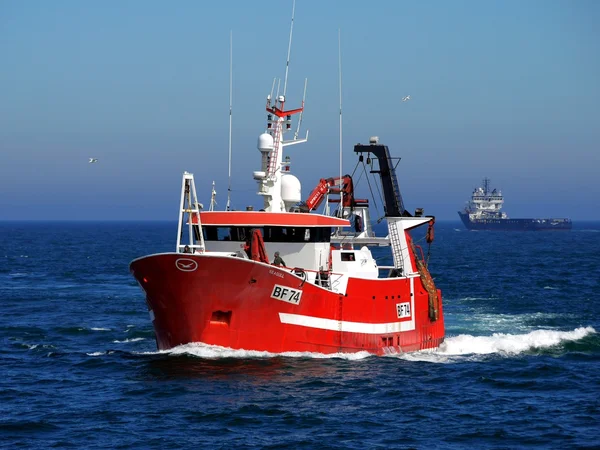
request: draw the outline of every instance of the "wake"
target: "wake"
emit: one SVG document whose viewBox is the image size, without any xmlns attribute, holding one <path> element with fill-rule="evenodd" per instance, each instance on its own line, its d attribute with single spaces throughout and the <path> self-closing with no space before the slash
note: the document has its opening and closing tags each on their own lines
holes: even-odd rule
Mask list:
<svg viewBox="0 0 600 450">
<path fill-rule="evenodd" d="M 490 336 L 482 336 L 460 335 L 452 337 L 447 337 L 442 345 L 436 349 L 400 355 L 398 357 L 408 360 L 438 362 L 442 363 L 459 361 L 465 357 L 495 354 L 503 356 L 514 356 L 525 352 L 550 348 L 565 342 L 580 340 L 589 335 L 597 333 L 594 327 L 579 327 L 572 331 L 537 330 L 524 334 L 513 334 L 495 333 Z"/>
<path fill-rule="evenodd" d="M 447 338 L 439 348 L 410 353 L 388 355 L 387 357 L 397 358 L 410 361 L 422 361 L 442 363 L 459 362 L 466 359 L 471 360 L 479 355 L 497 354 L 503 356 L 512 356 L 537 349 L 543 349 L 552 347 L 568 341 L 576 341 L 597 332 L 593 327 L 581 327 L 572 331 L 538 330 L 523 334 L 513 334 L 495 333 L 490 336 L 483 336 L 461 335 Z M 263 351 L 245 350 L 240 350 L 199 343 L 189 343 L 169 350 L 152 352 L 145 352 L 141 354 L 152 355 L 166 354 L 173 355 L 188 355 L 208 359 L 235 358 L 243 359 L 252 358 L 269 358 L 278 357 L 328 359 L 336 358 L 348 360 L 360 360 L 375 356 L 367 352 L 326 354 L 309 352 L 295 352 L 273 353 Z"/>
<path fill-rule="evenodd" d="M 169 350 L 153 352 L 146 352 L 143 354 L 159 354 L 182 355 L 189 355 L 209 359 L 232 358 L 246 359 L 255 358 L 271 358 L 278 357 L 305 358 L 324 359 L 337 358 L 349 360 L 359 360 L 374 356 L 366 351 L 354 353 L 342 353 L 326 354 L 310 352 L 293 352 L 273 353 L 264 351 L 260 351 L 239 349 L 240 350 L 200 343 L 191 343 L 182 345 Z"/>
</svg>

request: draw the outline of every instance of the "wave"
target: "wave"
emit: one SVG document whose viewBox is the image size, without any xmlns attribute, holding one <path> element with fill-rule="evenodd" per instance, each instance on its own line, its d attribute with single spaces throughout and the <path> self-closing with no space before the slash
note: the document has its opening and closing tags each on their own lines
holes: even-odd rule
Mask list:
<svg viewBox="0 0 600 450">
<path fill-rule="evenodd" d="M 269 358 L 278 357 L 303 358 L 326 359 L 337 358 L 349 360 L 359 360 L 374 356 L 373 354 L 365 351 L 354 353 L 342 353 L 326 354 L 310 352 L 293 352 L 273 353 L 264 351 L 260 351 L 239 349 L 240 350 L 200 343 L 189 343 L 172 348 L 174 349 L 152 352 L 141 352 L 137 354 L 152 355 L 162 355 L 166 354 L 173 355 L 189 355 L 209 359 L 232 358 L 248 359 L 249 358 Z"/>
<path fill-rule="evenodd" d="M 583 327 L 570 331 L 538 330 L 525 334 L 513 334 L 495 333 L 490 336 L 483 336 L 461 335 L 446 338 L 443 344 L 437 349 L 409 353 L 386 355 L 388 357 L 400 358 L 405 360 L 437 362 L 444 363 L 462 359 L 466 356 L 495 354 L 507 356 L 512 356 L 536 349 L 543 349 L 552 347 L 567 341 L 576 341 L 596 332 L 593 327 Z M 282 357 L 299 358 L 360 360 L 375 356 L 368 352 L 326 354 L 310 352 L 294 352 L 272 353 L 271 352 L 228 348 L 200 343 L 190 343 L 168 350 L 152 352 L 134 352 L 143 355 L 188 355 L 206 359 L 237 358 L 241 359 Z"/>
<path fill-rule="evenodd" d="M 108 350 L 109 351 L 99 351 L 87 353 L 85 354 L 89 356 L 94 356 L 94 357 L 98 356 L 111 355 L 115 353 L 116 352 L 112 351 Z"/>
<path fill-rule="evenodd" d="M 127 339 L 120 341 L 122 340 L 116 340 L 112 342 L 114 343 L 128 343 L 141 341 L 146 340 L 146 338 L 138 337 L 136 338 Z"/>
<path fill-rule="evenodd" d="M 439 363 L 450 363 L 468 360 L 480 360 L 482 355 L 488 355 L 513 356 L 530 351 L 547 349 L 563 343 L 577 341 L 597 332 L 592 326 L 578 328 L 572 331 L 540 330 L 533 331 L 526 334 L 513 334 L 495 333 L 490 336 L 484 336 L 460 335 L 446 338 L 443 344 L 438 349 L 431 349 L 408 353 L 391 354 L 384 357 L 401 359 L 409 361 L 417 361 Z M 285 357 L 295 358 L 361 360 L 375 356 L 374 354 L 364 351 L 353 353 L 341 353 L 325 354 L 313 352 L 290 352 L 274 353 L 263 351 L 236 349 L 201 343 L 188 343 L 169 350 L 163 350 L 143 352 L 126 352 L 135 355 L 166 355 L 179 356 L 184 355 L 207 359 L 223 359 L 227 358 L 246 359 Z M 90 356 L 100 356 L 114 354 L 114 350 L 86 353 Z M 127 343 L 147 340 L 144 338 L 134 338 L 121 341 L 115 339 L 114 343 Z"/>
<path fill-rule="evenodd" d="M 458 357 L 496 354 L 504 356 L 512 356 L 534 350 L 548 349 L 564 342 L 575 341 L 582 339 L 587 336 L 597 332 L 592 326 L 578 328 L 572 331 L 536 330 L 526 334 L 513 334 L 495 333 L 490 336 L 482 336 L 460 335 L 446 338 L 444 342 L 439 348 L 408 354 L 398 355 L 403 359 L 445 363 L 456 361 Z"/>
<path fill-rule="evenodd" d="M 565 319 L 578 321 L 578 317 L 574 314 L 556 313 L 544 313 L 540 312 L 524 314 L 494 314 L 486 312 L 473 312 L 466 314 L 447 314 L 447 318 L 452 318 L 447 322 L 446 337 L 455 336 L 461 334 L 470 334 L 478 336 L 485 335 L 490 335 L 494 333 L 517 334 L 523 334 L 542 329 L 551 330 L 559 330 L 564 329 Z"/>
<path fill-rule="evenodd" d="M 9 273 L 8 276 L 12 278 L 19 278 L 26 277 L 30 274 L 22 272 L 15 272 L 13 273 Z"/>
</svg>

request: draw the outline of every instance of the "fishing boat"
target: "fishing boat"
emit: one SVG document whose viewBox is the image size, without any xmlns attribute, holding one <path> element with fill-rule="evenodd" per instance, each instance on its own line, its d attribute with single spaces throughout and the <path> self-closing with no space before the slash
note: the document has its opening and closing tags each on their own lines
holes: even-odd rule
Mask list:
<svg viewBox="0 0 600 450">
<path fill-rule="evenodd" d="M 465 207 L 463 211 L 458 212 L 460 218 L 467 229 L 472 230 L 520 231 L 568 231 L 572 229 L 572 221 L 568 218 L 509 218 L 506 212 L 502 211 L 504 200 L 502 193 L 499 189 L 492 189 L 490 186 L 490 178 L 484 178 L 481 186 L 475 188 L 470 199 Z"/>
<path fill-rule="evenodd" d="M 373 233 L 366 206 L 342 200 L 337 217 L 302 211 L 303 205 L 297 206 L 297 179 L 279 168 L 282 140 L 274 141 L 287 113 L 281 104 L 281 115 L 275 123 L 275 132 L 260 135 L 259 146 L 263 155 L 269 154 L 279 162 L 273 165 L 263 158 L 263 169 L 258 176 L 264 211 L 204 211 L 199 208 L 193 174 L 185 172 L 183 178 L 176 248 L 174 252 L 149 255 L 132 261 L 130 269 L 145 294 L 159 349 L 166 350 L 182 344 L 198 342 L 232 348 L 273 352 L 313 352 L 328 353 L 365 351 L 377 354 L 399 353 L 438 347 L 445 338 L 441 293 L 436 287 L 422 254 L 418 252 L 410 231 L 427 224 L 429 241 L 433 236 L 433 218 L 409 214 L 404 207 L 388 147 L 373 141 L 366 145 L 356 145 L 353 150 L 360 155 L 369 154 L 377 158 L 384 196 L 388 236 L 377 238 Z M 393 266 L 379 266 L 371 251 L 371 245 L 391 250 Z M 276 252 L 284 265 L 274 265 L 268 257 Z M 359 228 L 357 222 L 368 225 Z"/>
<path fill-rule="evenodd" d="M 284 141 L 284 134 L 291 130 L 292 117 L 297 116 L 299 129 L 304 108 L 286 109 L 285 86 L 282 95 L 269 93 L 266 104 L 266 129 L 258 138 L 260 169 L 252 172 L 262 204 L 242 211 L 226 210 L 203 209 L 198 201 L 193 173 L 183 173 L 175 251 L 141 257 L 131 262 L 130 270 L 143 291 L 154 328 L 158 350 L 166 350 L 187 343 L 201 343 L 231 348 L 272 352 L 315 352 L 327 354 L 364 351 L 381 355 L 435 348 L 444 341 L 444 324 L 441 291 L 437 289 L 420 245 L 410 234 L 420 226 L 427 244 L 432 245 L 435 217 L 425 216 L 420 208 L 411 213 L 404 207 L 394 163 L 388 147 L 372 136 L 367 144 L 356 144 L 353 149 L 359 160 L 380 182 L 388 235 L 377 237 L 374 232 L 367 200 L 355 199 L 352 175 L 344 175 L 322 179 L 306 199 L 302 201 L 301 182 L 290 170 L 291 160 L 283 151 L 287 146 L 307 142 L 295 133 L 293 139 Z M 380 265 L 371 250 L 392 253 L 387 265 Z M 322 214 L 315 210 L 324 203 Z"/>
</svg>

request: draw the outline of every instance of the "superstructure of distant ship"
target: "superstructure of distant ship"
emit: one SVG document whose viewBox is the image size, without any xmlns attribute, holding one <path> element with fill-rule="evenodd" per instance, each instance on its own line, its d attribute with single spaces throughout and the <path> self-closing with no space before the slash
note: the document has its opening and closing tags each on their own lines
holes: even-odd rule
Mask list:
<svg viewBox="0 0 600 450">
<path fill-rule="evenodd" d="M 476 188 L 473 192 L 470 200 L 464 210 L 457 212 L 466 228 L 470 230 L 541 231 L 562 230 L 572 230 L 572 221 L 567 218 L 543 218 L 539 219 L 519 218 L 514 219 L 509 217 L 505 212 L 501 211 L 504 201 L 503 195 L 500 190 L 490 188 L 490 180 L 484 177 L 482 186 Z"/>
</svg>

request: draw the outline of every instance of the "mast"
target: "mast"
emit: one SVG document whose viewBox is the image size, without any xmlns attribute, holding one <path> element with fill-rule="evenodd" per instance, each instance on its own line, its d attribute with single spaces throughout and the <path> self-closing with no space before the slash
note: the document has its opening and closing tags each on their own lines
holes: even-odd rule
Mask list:
<svg viewBox="0 0 600 450">
<path fill-rule="evenodd" d="M 279 94 L 280 82 L 279 80 L 275 97 L 273 95 L 275 84 L 275 79 L 271 91 L 267 98 L 266 107 L 267 115 L 267 131 L 258 137 L 258 148 L 261 153 L 261 170 L 254 172 L 253 176 L 258 184 L 258 194 L 264 197 L 264 211 L 281 212 L 286 211 L 282 195 L 282 177 L 283 147 L 308 141 L 308 130 L 304 139 L 297 139 L 303 113 L 307 81 L 305 79 L 304 94 L 301 108 L 285 110 L 287 86 L 295 10 L 295 2 L 294 0 L 292 11 L 285 75 L 283 89 L 283 95 Z M 300 114 L 298 128 L 294 134 L 293 140 L 283 141 L 283 134 L 291 130 L 292 115 Z"/>
<path fill-rule="evenodd" d="M 216 199 L 216 195 L 217 193 L 215 189 L 215 182 L 213 179 L 212 185 L 211 196 L 211 200 L 209 208 L 209 211 L 214 211 L 217 204 Z"/>
<path fill-rule="evenodd" d="M 342 166 L 342 75 L 341 52 L 341 32 L 338 28 L 338 61 L 339 65 L 338 69 L 339 73 L 339 176 L 340 184 L 339 186 L 340 190 L 340 207 L 339 211 L 340 217 L 343 217 L 343 209 L 341 205 L 343 205 L 343 189 Z"/>
<path fill-rule="evenodd" d="M 231 187 L 231 174 L 232 152 L 232 31 L 230 31 L 230 40 L 229 79 L 229 141 L 228 174 L 228 193 L 227 197 L 226 210 L 229 211 L 230 209 Z M 213 193 L 214 191 L 214 181 L 213 183 Z"/>
<path fill-rule="evenodd" d="M 385 217 L 401 217 L 412 216 L 405 209 L 391 155 L 389 151 L 388 146 L 379 144 L 379 138 L 375 136 L 370 138 L 370 144 L 366 145 L 358 144 L 354 146 L 355 153 L 372 153 L 378 160 L 379 166 L 379 170 L 371 170 L 371 173 L 379 173 L 383 190 L 385 205 Z"/>
<path fill-rule="evenodd" d="M 490 191 L 489 187 L 490 185 L 490 179 L 486 177 L 483 180 L 483 185 L 484 195 L 488 195 Z"/>
<path fill-rule="evenodd" d="M 284 81 L 283 96 L 285 97 L 286 94 L 288 75 L 290 58 L 292 41 L 293 26 L 294 22 L 295 8 L 295 0 L 293 2 L 293 3 L 291 23 L 290 32 L 289 38 L 288 49 L 286 64 L 285 76 Z"/>
</svg>

